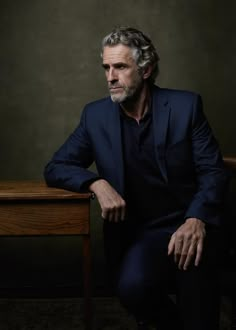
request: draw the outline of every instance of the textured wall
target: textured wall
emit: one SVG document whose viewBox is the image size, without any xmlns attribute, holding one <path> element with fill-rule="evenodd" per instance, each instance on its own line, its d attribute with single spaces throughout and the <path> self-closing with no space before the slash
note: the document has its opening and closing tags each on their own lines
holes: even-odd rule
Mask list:
<svg viewBox="0 0 236 330">
<path fill-rule="evenodd" d="M 236 144 L 234 137 L 236 116 L 235 109 L 236 102 L 233 96 L 235 92 L 236 61 L 235 21 L 236 3 L 232 0 L 225 2 L 214 0 L 127 0 L 123 1 L 81 0 L 1 0 L 0 7 L 0 179 L 41 179 L 44 165 L 54 152 L 78 123 L 82 108 L 87 102 L 105 96 L 107 92 L 99 55 L 101 38 L 115 25 L 130 25 L 141 29 L 150 35 L 159 52 L 160 58 L 160 75 L 157 82 L 161 86 L 193 90 L 202 94 L 206 113 L 225 154 L 236 154 Z M 95 263 L 99 261 L 101 249 L 101 225 L 94 219 L 93 224 L 95 252 Z M 59 253 L 54 241 L 44 240 L 44 250 L 51 249 L 55 252 L 55 258 L 59 258 Z M 12 263 L 20 261 L 14 255 L 12 241 L 7 240 L 2 243 L 8 252 L 12 254 Z M 32 243 L 39 251 L 43 243 L 30 240 L 24 243 L 27 250 Z M 62 243 L 72 249 L 77 242 L 67 240 Z M 98 211 L 95 206 L 93 213 L 95 218 Z M 38 253 L 40 261 L 45 255 Z M 24 244 L 13 240 L 17 246 Z M 69 260 L 74 261 L 75 256 L 71 256 Z"/>
</svg>

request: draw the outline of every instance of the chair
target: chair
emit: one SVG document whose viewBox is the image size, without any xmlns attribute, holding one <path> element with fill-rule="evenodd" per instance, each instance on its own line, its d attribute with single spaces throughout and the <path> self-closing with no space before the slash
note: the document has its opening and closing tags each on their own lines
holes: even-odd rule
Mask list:
<svg viewBox="0 0 236 330">
<path fill-rule="evenodd" d="M 231 184 L 229 188 L 229 192 L 226 198 L 225 217 L 225 226 L 224 226 L 226 242 L 225 247 L 223 264 L 222 265 L 222 271 L 220 280 L 221 288 L 221 292 L 222 296 L 226 296 L 230 298 L 232 308 L 231 313 L 231 330 L 236 329 L 236 210 L 234 206 L 236 201 L 235 197 L 236 197 L 235 181 L 236 177 L 236 157 L 224 157 L 225 164 L 229 171 L 231 175 Z"/>
</svg>

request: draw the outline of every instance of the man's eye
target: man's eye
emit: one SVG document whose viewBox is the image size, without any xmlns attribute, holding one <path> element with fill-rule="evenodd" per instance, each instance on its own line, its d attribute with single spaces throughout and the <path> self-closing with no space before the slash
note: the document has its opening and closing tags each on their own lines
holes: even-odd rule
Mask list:
<svg viewBox="0 0 236 330">
<path fill-rule="evenodd" d="M 109 70 L 109 66 L 105 65 L 102 65 L 103 69 L 106 71 L 108 71 Z"/>
</svg>

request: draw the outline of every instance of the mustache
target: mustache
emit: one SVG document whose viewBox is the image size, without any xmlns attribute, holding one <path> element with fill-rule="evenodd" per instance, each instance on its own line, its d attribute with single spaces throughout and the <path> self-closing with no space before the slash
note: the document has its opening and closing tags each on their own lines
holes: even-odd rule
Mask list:
<svg viewBox="0 0 236 330">
<path fill-rule="evenodd" d="M 123 88 L 125 87 L 117 83 L 109 83 L 108 86 L 109 89 L 116 88 Z"/>
</svg>

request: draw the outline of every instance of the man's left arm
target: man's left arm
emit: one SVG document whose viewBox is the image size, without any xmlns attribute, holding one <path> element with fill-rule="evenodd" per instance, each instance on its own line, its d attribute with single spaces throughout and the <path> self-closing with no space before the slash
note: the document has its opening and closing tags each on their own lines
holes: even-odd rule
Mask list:
<svg viewBox="0 0 236 330">
<path fill-rule="evenodd" d="M 205 225 L 207 224 L 215 226 L 220 226 L 220 215 L 222 211 L 225 190 L 227 185 L 228 179 L 218 144 L 213 135 L 211 129 L 203 112 L 201 97 L 196 95 L 193 100 L 192 131 L 192 154 L 195 170 L 198 189 L 191 202 L 185 214 L 185 223 L 178 228 L 176 232 L 172 235 L 168 248 L 168 254 L 174 254 L 174 259 L 180 269 L 186 270 L 192 261 L 197 267 L 202 255 L 204 239 L 206 234 Z"/>
</svg>

